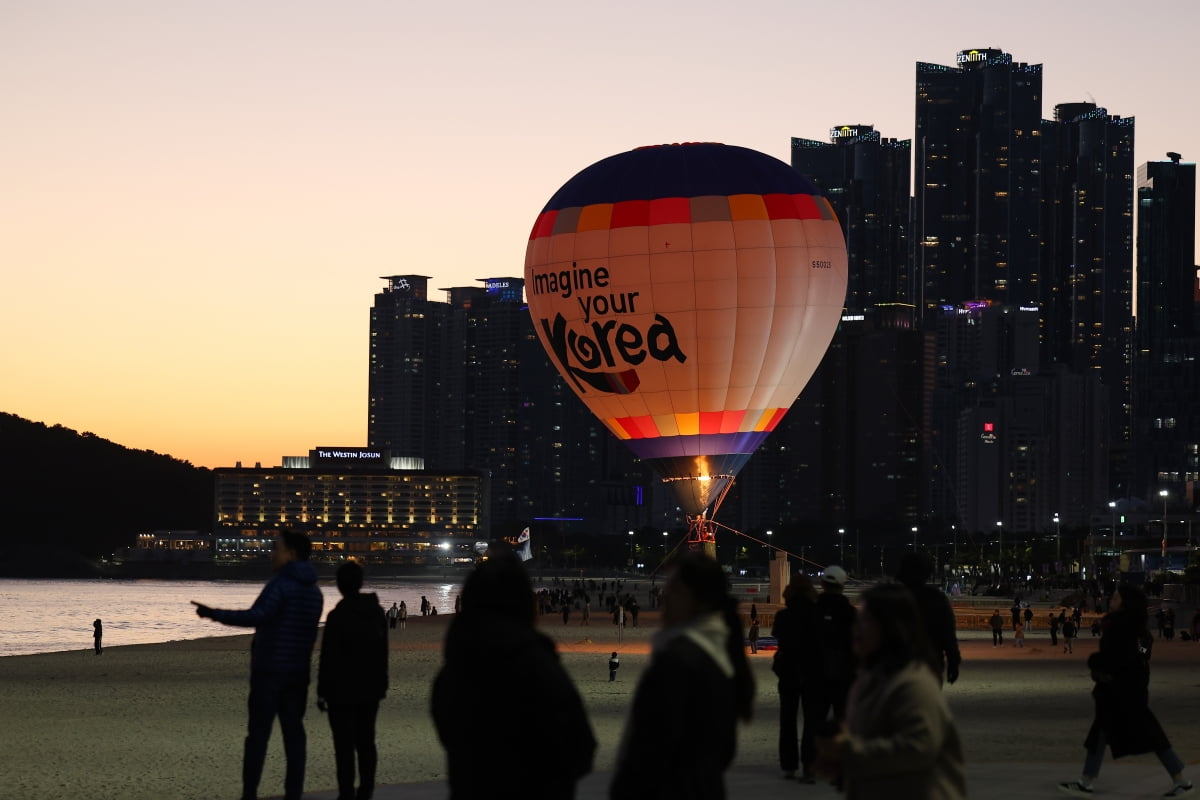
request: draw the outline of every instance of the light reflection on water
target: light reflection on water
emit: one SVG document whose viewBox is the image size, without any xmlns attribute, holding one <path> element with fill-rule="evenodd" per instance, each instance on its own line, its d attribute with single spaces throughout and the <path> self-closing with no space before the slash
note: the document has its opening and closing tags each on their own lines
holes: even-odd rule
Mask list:
<svg viewBox="0 0 1200 800">
<path fill-rule="evenodd" d="M 192 599 L 217 608 L 240 609 L 249 608 L 266 582 L 237 581 L 95 580 L 34 580 L 0 579 L 0 656 L 92 648 L 93 619 L 102 619 L 105 647 L 249 633 L 251 629 L 231 627 L 196 617 Z M 422 594 L 442 613 L 452 613 L 459 582 L 399 579 L 392 581 L 371 581 L 362 590 L 377 593 L 385 609 L 404 599 L 411 616 L 417 616 Z M 323 617 L 341 599 L 333 580 L 322 580 L 320 584 L 325 600 Z"/>
</svg>

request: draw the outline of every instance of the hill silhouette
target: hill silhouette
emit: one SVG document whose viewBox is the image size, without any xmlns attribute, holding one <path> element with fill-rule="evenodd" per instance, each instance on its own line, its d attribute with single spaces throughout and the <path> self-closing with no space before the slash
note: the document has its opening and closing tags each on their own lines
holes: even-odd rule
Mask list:
<svg viewBox="0 0 1200 800">
<path fill-rule="evenodd" d="M 154 451 L 129 449 L 88 432 L 80 433 L 60 425 L 49 426 L 0 412 L 0 490 L 0 576 L 68 576 L 92 574 L 94 561 L 132 543 L 137 532 L 168 529 L 210 531 L 215 497 L 212 471 Z"/>
</svg>

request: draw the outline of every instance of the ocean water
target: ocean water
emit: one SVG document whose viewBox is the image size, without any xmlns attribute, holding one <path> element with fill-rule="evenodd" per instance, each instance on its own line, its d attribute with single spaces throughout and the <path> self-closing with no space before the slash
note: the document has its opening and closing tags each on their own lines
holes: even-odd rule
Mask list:
<svg viewBox="0 0 1200 800">
<path fill-rule="evenodd" d="M 192 639 L 252 632 L 197 617 L 192 599 L 212 607 L 235 609 L 250 608 L 266 581 L 75 580 L 0 579 L 0 656 L 92 649 L 93 620 L 102 619 L 105 647 Z M 385 609 L 404 600 L 411 616 L 418 614 L 422 594 L 443 613 L 452 612 L 460 583 L 431 580 L 402 579 L 369 582 L 362 591 L 377 593 Z M 341 599 L 333 580 L 322 580 L 320 585 L 325 598 L 325 614 Z"/>
</svg>

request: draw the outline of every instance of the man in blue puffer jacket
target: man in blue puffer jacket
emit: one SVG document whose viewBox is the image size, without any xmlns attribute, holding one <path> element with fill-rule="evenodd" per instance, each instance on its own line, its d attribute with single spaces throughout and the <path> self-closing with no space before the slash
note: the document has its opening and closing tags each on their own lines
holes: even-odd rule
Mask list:
<svg viewBox="0 0 1200 800">
<path fill-rule="evenodd" d="M 197 603 L 197 615 L 230 625 L 257 628 L 251 650 L 251 676 L 248 731 L 244 746 L 243 773 L 243 800 L 256 800 L 271 729 L 278 714 L 286 753 L 285 800 L 299 800 L 303 791 L 306 755 L 306 739 L 303 723 L 312 654 L 323 604 L 315 570 L 308 561 L 312 543 L 302 534 L 284 530 L 276 539 L 272 560 L 275 573 L 249 610 L 220 610 Z"/>
</svg>

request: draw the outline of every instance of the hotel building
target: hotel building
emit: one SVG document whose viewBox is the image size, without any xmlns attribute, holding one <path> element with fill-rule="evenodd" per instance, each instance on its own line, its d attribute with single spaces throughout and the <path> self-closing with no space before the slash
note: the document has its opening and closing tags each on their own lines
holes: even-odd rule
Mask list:
<svg viewBox="0 0 1200 800">
<path fill-rule="evenodd" d="M 312 449 L 307 457 L 284 457 L 282 466 L 271 468 L 221 468 L 215 470 L 215 554 L 218 561 L 255 558 L 270 550 L 273 538 L 284 528 L 303 533 L 313 539 L 313 560 L 329 561 L 352 555 L 369 563 L 400 565 L 441 564 L 472 558 L 475 541 L 488 538 L 487 500 L 488 480 L 479 471 L 425 471 L 419 461 L 392 456 L 388 450 L 354 447 L 323 447 Z"/>
</svg>

